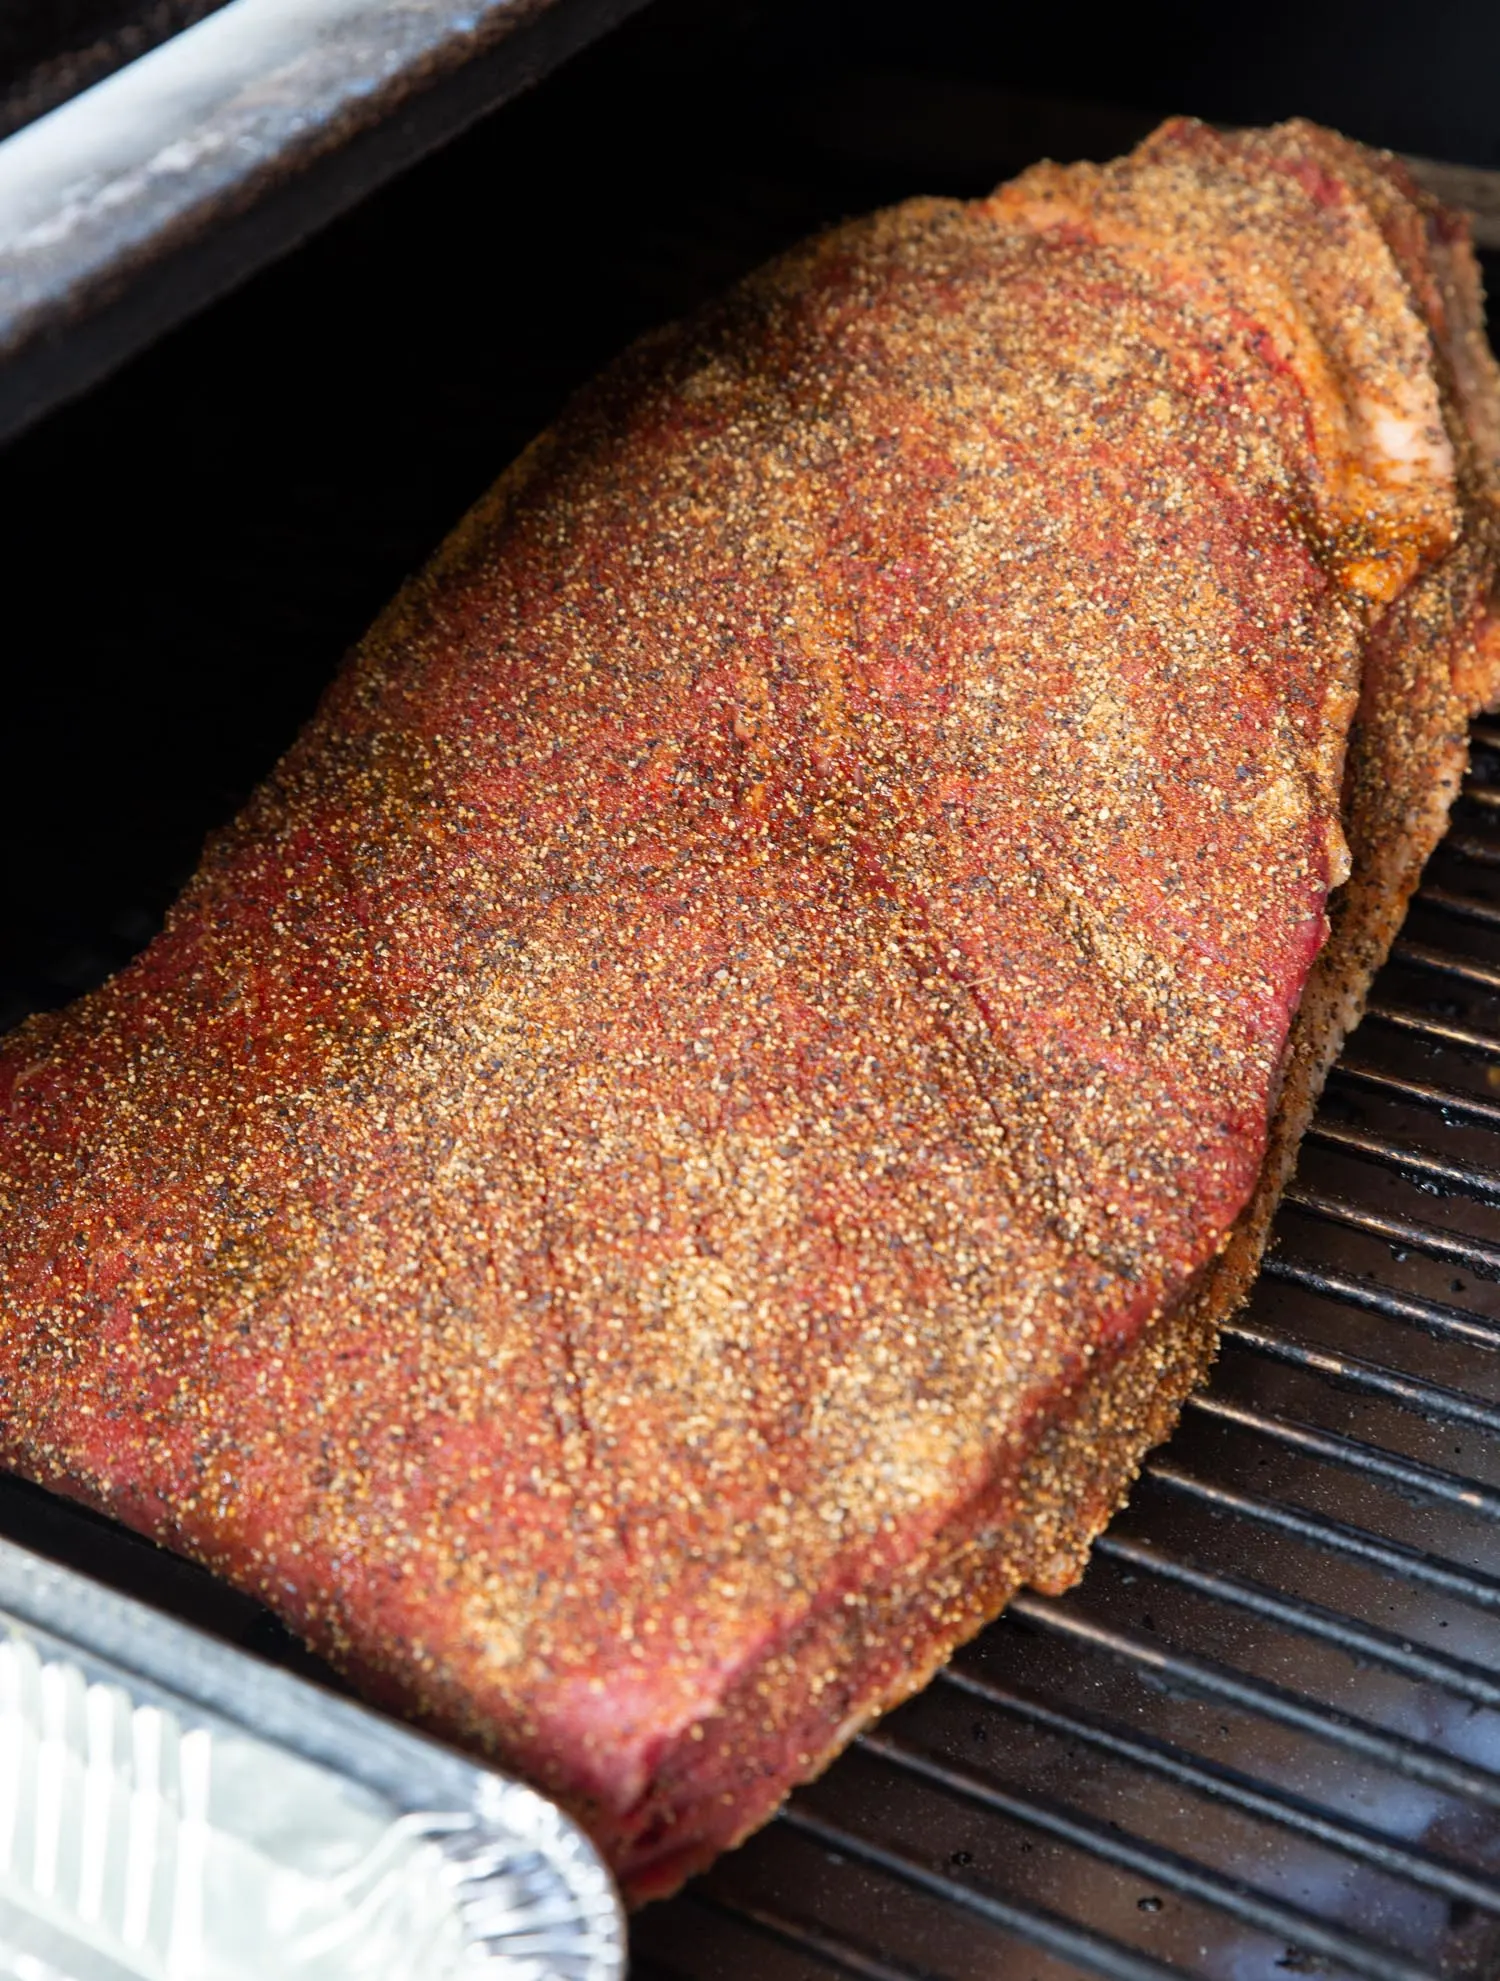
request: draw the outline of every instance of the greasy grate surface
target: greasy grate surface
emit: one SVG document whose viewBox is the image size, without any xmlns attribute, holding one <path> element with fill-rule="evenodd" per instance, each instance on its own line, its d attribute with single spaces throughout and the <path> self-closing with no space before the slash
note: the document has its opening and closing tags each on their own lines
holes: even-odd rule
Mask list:
<svg viewBox="0 0 1500 1981">
<path fill-rule="evenodd" d="M 1308 1972 L 1396 1981 L 1500 1972 L 1500 1021 L 1500 729 L 1479 725 L 1471 779 L 1361 1026 L 1328 1086 L 1254 1299 L 1228 1329 L 1214 1379 L 1147 1470 L 1078 1589 L 1059 1601 L 1026 1594 L 921 1696 L 874 1730 L 759 1838 L 638 1926 L 642 1978 L 855 1975 L 905 1981 L 978 1981 L 979 1976 L 1266 1977 Z"/>
</svg>

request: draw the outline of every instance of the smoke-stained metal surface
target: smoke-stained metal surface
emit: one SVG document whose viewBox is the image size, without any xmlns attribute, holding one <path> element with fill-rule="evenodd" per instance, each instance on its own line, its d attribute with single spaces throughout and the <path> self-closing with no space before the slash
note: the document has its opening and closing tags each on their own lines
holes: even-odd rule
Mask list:
<svg viewBox="0 0 1500 1981">
<path fill-rule="evenodd" d="M 523 88 L 640 5 L 643 0 L 235 0 L 0 143 L 0 440 L 79 391 L 207 300 L 239 281 L 480 114 Z"/>
</svg>

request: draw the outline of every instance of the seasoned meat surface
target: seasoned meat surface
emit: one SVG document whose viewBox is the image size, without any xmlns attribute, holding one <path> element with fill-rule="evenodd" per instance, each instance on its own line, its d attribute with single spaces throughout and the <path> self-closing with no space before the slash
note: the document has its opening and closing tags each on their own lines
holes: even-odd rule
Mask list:
<svg viewBox="0 0 1500 1981">
<path fill-rule="evenodd" d="M 245 814 L 211 845 L 158 941 L 104 990 L 22 1027 L 0 1048 L 0 1460 L 127 1520 L 254 1591 L 375 1696 L 522 1769 L 585 1817 L 638 1896 L 666 1888 L 757 1821 L 871 1715 L 915 1686 L 1025 1580 L 1062 1587 L 1212 1351 L 1212 1328 L 1242 1287 L 1311 1097 L 1443 817 L 1469 711 L 1492 693 L 1491 380 L 1461 231 L 1383 161 L 1305 125 L 1227 138 L 1179 121 L 1114 167 L 1039 168 L 983 203 L 917 202 L 823 237 L 621 360 L 511 471 L 378 624 Z"/>
</svg>

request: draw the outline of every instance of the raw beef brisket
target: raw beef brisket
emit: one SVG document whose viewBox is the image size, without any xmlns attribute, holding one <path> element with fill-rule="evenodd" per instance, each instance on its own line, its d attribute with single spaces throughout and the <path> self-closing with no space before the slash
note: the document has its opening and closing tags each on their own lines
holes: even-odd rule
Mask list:
<svg viewBox="0 0 1500 1981">
<path fill-rule="evenodd" d="M 104 990 L 23 1026 L 0 1048 L 0 1461 L 133 1523 L 261 1596 L 374 1696 L 508 1762 L 580 1812 L 639 1897 L 667 1888 L 744 1831 L 1028 1582 L 1063 1587 L 1212 1353 L 1215 1325 L 1242 1294 L 1321 1077 L 1388 943 L 1462 771 L 1466 717 L 1500 686 L 1489 622 L 1496 403 L 1463 230 L 1383 159 L 1305 125 L 1228 138 L 1176 122 L 1113 167 L 1040 167 L 981 203 L 917 202 L 818 239 L 619 363 L 515 466 L 380 621 L 247 812 L 212 844 L 159 939 Z"/>
</svg>

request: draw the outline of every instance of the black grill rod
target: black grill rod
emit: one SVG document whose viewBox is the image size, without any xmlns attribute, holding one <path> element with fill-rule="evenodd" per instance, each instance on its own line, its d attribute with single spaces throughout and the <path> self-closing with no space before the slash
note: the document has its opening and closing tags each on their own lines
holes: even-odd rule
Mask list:
<svg viewBox="0 0 1500 1981">
<path fill-rule="evenodd" d="M 1472 725 L 1469 734 L 1470 742 L 1484 748 L 1500 750 L 1500 729 L 1479 719 Z"/>
<path fill-rule="evenodd" d="M 1500 810 L 1500 788 L 1489 786 L 1471 778 L 1465 778 L 1460 794 L 1461 798 L 1477 805 L 1486 810 Z"/>
<path fill-rule="evenodd" d="M 1414 905 L 1421 905 L 1482 927 L 1500 930 L 1500 904 L 1495 904 L 1478 897 L 1459 893 L 1432 884 L 1424 884 L 1414 897 Z"/>
<path fill-rule="evenodd" d="M 1457 1088 L 1417 1080 L 1342 1058 L 1331 1070 L 1330 1078 L 1336 1082 L 1353 1085 L 1402 1103 L 1439 1111 L 1445 1115 L 1459 1115 L 1472 1124 L 1500 1131 L 1500 1102 L 1486 1099 Z"/>
<path fill-rule="evenodd" d="M 1481 865 L 1500 865 L 1500 844 L 1457 832 L 1450 832 L 1439 850 Z"/>
<path fill-rule="evenodd" d="M 1364 1529 L 1303 1508 L 1205 1480 L 1161 1458 L 1146 1463 L 1142 1474 L 1153 1483 L 1222 1514 L 1227 1513 L 1277 1530 L 1311 1546 L 1364 1562 L 1388 1574 L 1488 1612 L 1500 1613 L 1500 1579 L 1394 1540 L 1369 1534 Z"/>
<path fill-rule="evenodd" d="M 1038 1830 L 1071 1847 L 1235 1919 L 1278 1940 L 1320 1953 L 1370 1981 L 1432 1981 L 1430 1971 L 1399 1951 L 1374 1944 L 1248 1882 L 1212 1868 L 1163 1845 L 1132 1836 L 1105 1821 L 1045 1797 L 1018 1793 L 967 1767 L 943 1761 L 898 1734 L 884 1729 L 859 1736 L 861 1750 L 988 1812 Z"/>
<path fill-rule="evenodd" d="M 1409 1493 L 1448 1504 L 1491 1520 L 1500 1520 L 1500 1490 L 1465 1476 L 1397 1455 L 1349 1436 L 1297 1421 L 1213 1394 L 1197 1394 L 1187 1398 L 1184 1409 L 1270 1439 L 1296 1452 L 1358 1472 L 1401 1494 Z"/>
<path fill-rule="evenodd" d="M 787 1946 L 865 1981 L 939 1981 L 929 1970 L 919 1970 L 876 1955 L 824 1927 L 793 1917 L 767 1905 L 690 1886 L 681 1896 L 690 1903 L 742 1925 L 747 1925 Z"/>
<path fill-rule="evenodd" d="M 1390 1244 L 1418 1251 L 1448 1263 L 1462 1265 L 1480 1277 L 1500 1280 L 1500 1248 L 1479 1238 L 1355 1204 L 1348 1199 L 1295 1184 L 1284 1192 L 1282 1204 L 1305 1214 L 1380 1238 Z"/>
<path fill-rule="evenodd" d="M 1261 1264 L 1261 1277 L 1298 1287 L 1328 1299 L 1353 1306 L 1437 1336 L 1488 1349 L 1500 1349 L 1500 1321 L 1493 1321 L 1372 1282 L 1363 1281 L 1275 1253 L 1266 1255 Z"/>
<path fill-rule="evenodd" d="M 1455 1164 L 1382 1135 L 1319 1117 L 1305 1131 L 1306 1142 L 1383 1165 L 1450 1193 L 1500 1201 L 1500 1171 L 1468 1165 Z"/>
<path fill-rule="evenodd" d="M 1366 1004 L 1363 1023 L 1376 1022 L 1418 1037 L 1431 1044 L 1500 1059 L 1500 1035 L 1480 1031 L 1422 1012 L 1376 1000 Z M 1496 859 L 1500 862 L 1500 848 Z"/>
<path fill-rule="evenodd" d="M 1221 1338 L 1246 1351 L 1329 1380 L 1366 1396 L 1378 1397 L 1427 1420 L 1459 1425 L 1500 1437 L 1500 1407 L 1454 1389 L 1388 1369 L 1365 1358 L 1306 1345 L 1235 1321 L 1221 1327 Z"/>
<path fill-rule="evenodd" d="M 1174 1650 L 1083 1614 L 1057 1600 L 1022 1591 L 1012 1598 L 1004 1614 L 1012 1622 L 1073 1641 L 1149 1673 L 1153 1679 L 1188 1695 L 1209 1699 L 1304 1734 L 1455 1799 L 1500 1810 L 1500 1776 L 1422 1743 L 1270 1682 L 1239 1673 L 1213 1660 Z"/>
<path fill-rule="evenodd" d="M 938 1682 L 994 1709 L 1002 1710 L 1060 1737 L 1082 1743 L 1157 1776 L 1177 1782 L 1197 1794 L 1306 1837 L 1406 1881 L 1493 1913 L 1500 1913 L 1500 1881 L 1449 1862 L 1351 1818 L 1343 1817 L 1286 1789 L 1277 1788 L 1239 1770 L 1105 1720 L 1078 1715 L 988 1679 L 961 1666 L 950 1666 L 938 1674 Z"/>
<path fill-rule="evenodd" d="M 1436 1651 L 1308 1599 L 1288 1595 L 1261 1582 L 1199 1567 L 1151 1543 L 1111 1532 L 1102 1535 L 1094 1542 L 1094 1553 L 1223 1606 L 1240 1610 L 1279 1627 L 1327 1644 L 1358 1663 L 1378 1666 L 1417 1683 L 1430 1685 L 1485 1709 L 1500 1710 L 1500 1679 L 1482 1666 Z"/>
<path fill-rule="evenodd" d="M 1187 1981 L 1184 1971 L 1048 1911 L 957 1879 L 908 1852 L 875 1842 L 795 1802 L 783 1807 L 776 1821 L 840 1854 L 985 1920 L 989 1925 L 1111 1981 Z"/>
<path fill-rule="evenodd" d="M 1389 960 L 1451 978 L 1490 993 L 1500 992 L 1500 967 L 1479 962 L 1430 945 L 1411 941 L 1403 938 L 1393 944 Z"/>
</svg>

